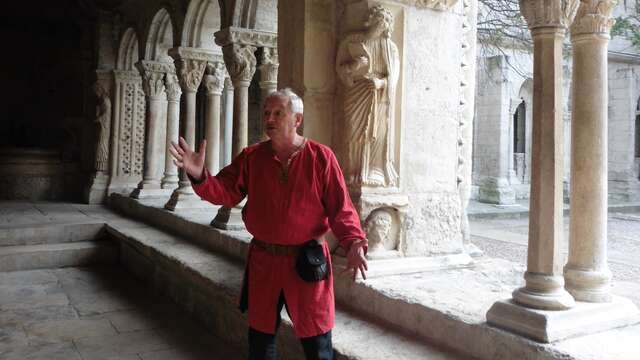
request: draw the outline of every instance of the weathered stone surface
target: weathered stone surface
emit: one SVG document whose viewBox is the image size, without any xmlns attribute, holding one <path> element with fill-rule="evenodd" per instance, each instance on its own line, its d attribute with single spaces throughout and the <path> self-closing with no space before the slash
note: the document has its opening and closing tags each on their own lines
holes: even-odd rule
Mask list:
<svg viewBox="0 0 640 360">
<path fill-rule="evenodd" d="M 76 350 L 72 342 L 64 342 L 66 343 L 47 344 L 4 349 L 0 349 L 0 357 L 5 360 L 45 359 L 50 360 L 84 360 Z"/>
<path fill-rule="evenodd" d="M 92 319 L 73 319 L 69 320 L 57 320 L 30 324 L 24 328 L 31 345 L 35 344 L 56 343 L 75 340 L 86 337 L 99 336 L 106 336 L 115 335 L 116 331 L 108 320 Z"/>
<path fill-rule="evenodd" d="M 95 360 L 113 357 L 161 350 L 170 349 L 171 345 L 166 343 L 160 335 L 155 330 L 145 330 L 129 333 L 106 336 L 98 336 L 82 338 L 74 341 L 78 350 L 82 356 L 83 360 Z"/>
</svg>

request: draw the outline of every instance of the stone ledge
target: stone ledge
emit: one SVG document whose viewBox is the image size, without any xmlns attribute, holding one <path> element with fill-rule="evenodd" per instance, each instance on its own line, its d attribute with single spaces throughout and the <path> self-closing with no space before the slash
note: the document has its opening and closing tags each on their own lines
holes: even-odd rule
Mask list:
<svg viewBox="0 0 640 360">
<path fill-rule="evenodd" d="M 618 341 L 640 331 L 640 325 L 616 330 L 625 336 L 611 337 L 606 333 L 586 336 L 589 342 L 608 336 L 607 345 L 586 350 L 568 345 L 587 341 L 580 338 L 562 341 L 550 344 L 542 344 L 488 325 L 485 321 L 485 313 L 494 302 L 510 297 L 511 291 L 521 285 L 524 270 L 507 261 L 492 260 L 476 263 L 476 268 L 439 271 L 408 275 L 382 277 L 365 281 L 352 282 L 346 277 L 335 277 L 336 299 L 340 309 L 348 309 L 368 320 L 366 324 L 383 323 L 388 328 L 399 329 L 426 342 L 438 344 L 444 348 L 457 349 L 465 354 L 483 359 L 578 359 L 607 358 L 606 347 L 621 349 L 619 359 L 637 359 L 629 345 Z M 149 202 L 135 200 L 112 194 L 110 205 L 130 216 L 144 219 L 175 233 L 179 233 L 205 248 L 223 253 L 237 260 L 244 258 L 250 236 L 247 232 L 220 231 L 209 226 L 209 221 L 215 214 L 198 211 L 170 213 Z"/>
<path fill-rule="evenodd" d="M 240 292 L 243 273 L 243 264 L 234 259 L 213 253 L 199 244 L 190 243 L 183 238 L 149 227 L 113 227 L 108 225 L 107 230 L 121 242 L 121 260 L 136 276 L 152 283 L 165 294 L 184 307 L 196 318 L 222 338 L 233 343 L 240 343 L 245 349 L 246 335 L 246 317 L 237 310 L 237 298 Z M 387 359 L 395 357 L 405 359 L 432 359 L 453 360 L 459 357 L 403 334 L 369 322 L 338 308 L 336 312 L 336 327 L 334 331 L 334 347 L 340 359 Z M 293 332 L 290 319 L 283 310 L 283 322 L 279 331 L 279 353 L 282 359 L 302 359 L 303 355 L 298 341 Z"/>
</svg>

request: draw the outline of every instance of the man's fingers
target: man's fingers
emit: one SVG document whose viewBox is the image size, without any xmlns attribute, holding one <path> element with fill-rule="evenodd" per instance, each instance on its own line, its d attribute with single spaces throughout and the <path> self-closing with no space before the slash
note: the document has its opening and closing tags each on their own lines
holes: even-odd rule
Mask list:
<svg viewBox="0 0 640 360">
<path fill-rule="evenodd" d="M 180 146 L 184 152 L 192 151 L 192 150 L 189 145 L 183 137 L 179 137 L 179 142 Z"/>
<path fill-rule="evenodd" d="M 361 275 L 364 281 L 365 279 L 366 281 L 366 272 L 365 274 L 366 265 L 361 265 L 359 268 Z"/>
<path fill-rule="evenodd" d="M 183 155 L 184 155 L 185 152 L 184 151 L 179 145 L 172 141 L 171 142 L 171 147 L 169 148 L 173 148 L 178 154 Z"/>
<path fill-rule="evenodd" d="M 206 152 L 207 140 L 205 139 L 203 139 L 200 144 L 200 146 L 198 150 L 201 154 L 204 154 Z"/>
<path fill-rule="evenodd" d="M 183 162 L 180 162 L 175 159 L 174 158 L 173 162 L 177 167 L 182 169 L 184 166 Z"/>
<path fill-rule="evenodd" d="M 181 161 L 183 160 L 182 157 L 172 145 L 170 148 L 169 146 L 169 150 L 171 154 L 176 160 Z"/>
</svg>

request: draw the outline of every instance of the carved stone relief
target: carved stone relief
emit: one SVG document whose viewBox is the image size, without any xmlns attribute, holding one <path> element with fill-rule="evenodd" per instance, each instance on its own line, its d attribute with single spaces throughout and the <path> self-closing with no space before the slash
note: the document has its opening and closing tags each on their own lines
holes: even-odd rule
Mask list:
<svg viewBox="0 0 640 360">
<path fill-rule="evenodd" d="M 582 1 L 574 21 L 571 27 L 571 31 L 572 35 L 597 33 L 608 35 L 616 20 L 611 17 L 613 10 L 617 3 L 615 0 L 588 0 L 586 1 Z"/>
<path fill-rule="evenodd" d="M 396 214 L 398 210 L 391 208 L 380 208 L 373 211 L 367 218 L 364 225 L 365 230 L 369 244 L 368 255 L 376 255 L 381 253 L 395 250 L 397 252 L 399 240 L 398 238 L 399 226 L 399 220 Z"/>
<path fill-rule="evenodd" d="M 530 29 L 542 27 L 552 27 L 567 28 L 572 22 L 580 4 L 580 0 L 520 0 L 520 10 Z"/>
<path fill-rule="evenodd" d="M 108 172 L 109 160 L 109 141 L 111 129 L 111 120 L 112 108 L 109 91 L 106 84 L 98 81 L 94 84 L 94 89 L 97 99 L 95 124 L 97 128 L 97 140 L 95 166 L 95 170 L 103 173 Z"/>
<path fill-rule="evenodd" d="M 347 150 L 345 167 L 347 182 L 351 188 L 364 186 L 382 188 L 395 187 L 399 179 L 394 164 L 392 142 L 394 119 L 395 91 L 399 75 L 399 60 L 398 49 L 390 38 L 390 34 L 393 27 L 393 14 L 380 4 L 369 9 L 368 19 L 365 23 L 366 30 L 350 33 L 340 42 L 336 62 L 336 70 L 345 88 L 343 109 L 346 132 Z"/>
<path fill-rule="evenodd" d="M 165 84 L 167 96 L 168 101 L 179 101 L 182 93 L 178 78 L 176 74 L 168 73 L 165 79 Z"/>
<path fill-rule="evenodd" d="M 181 58 L 176 61 L 178 77 L 183 91 L 196 92 L 202 80 L 207 62 L 203 60 L 198 60 L 185 58 Z"/>
<path fill-rule="evenodd" d="M 419 8 L 429 8 L 442 11 L 447 10 L 453 7 L 459 0 L 400 0 L 400 2 Z"/>
<path fill-rule="evenodd" d="M 204 84 L 207 90 L 207 93 L 210 94 L 221 95 L 224 88 L 224 83 L 225 79 L 226 71 L 224 63 L 220 61 L 212 62 L 207 64 L 206 72 L 207 74 L 204 78 Z"/>
<path fill-rule="evenodd" d="M 261 83 L 277 83 L 278 69 L 279 65 L 277 48 L 264 47 L 262 50 L 261 64 L 259 68 L 260 68 L 260 78 Z"/>
<path fill-rule="evenodd" d="M 250 82 L 256 70 L 256 63 L 257 61 L 255 56 L 256 46 L 237 44 L 230 44 L 223 47 L 223 51 L 224 61 L 230 76 L 234 83 L 239 81 L 246 82 Z"/>
</svg>

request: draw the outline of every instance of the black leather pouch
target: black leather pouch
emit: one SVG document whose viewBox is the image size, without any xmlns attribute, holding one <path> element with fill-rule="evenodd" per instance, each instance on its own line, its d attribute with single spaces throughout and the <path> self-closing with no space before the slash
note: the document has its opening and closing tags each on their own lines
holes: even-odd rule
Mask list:
<svg viewBox="0 0 640 360">
<path fill-rule="evenodd" d="M 300 249 L 296 261 L 296 271 L 303 280 L 309 282 L 316 282 L 321 281 L 327 278 L 330 271 L 326 256 L 325 256 L 322 245 L 316 240 L 312 239 L 303 244 Z"/>
</svg>

